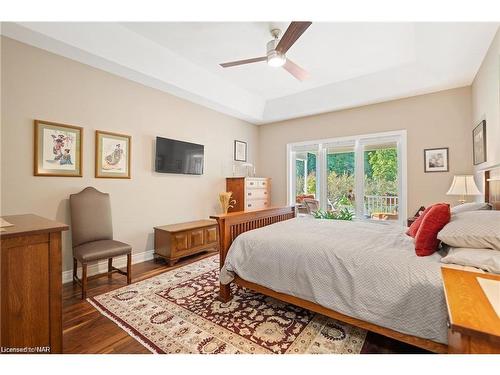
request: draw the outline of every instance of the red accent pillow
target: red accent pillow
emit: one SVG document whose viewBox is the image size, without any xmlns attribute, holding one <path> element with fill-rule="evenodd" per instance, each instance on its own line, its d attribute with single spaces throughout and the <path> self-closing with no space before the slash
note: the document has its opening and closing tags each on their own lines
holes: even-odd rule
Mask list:
<svg viewBox="0 0 500 375">
<path fill-rule="evenodd" d="M 434 205 L 427 207 L 417 218 L 410 226 L 406 232 L 406 234 L 414 238 L 415 238 L 422 221 L 424 217 L 429 211 L 433 206 Z"/>
<path fill-rule="evenodd" d="M 427 256 L 433 254 L 437 249 L 440 241 L 437 238 L 438 232 L 449 222 L 451 217 L 449 204 L 440 203 L 432 206 L 423 219 L 421 223 L 415 238 L 415 251 L 418 256 Z"/>
</svg>

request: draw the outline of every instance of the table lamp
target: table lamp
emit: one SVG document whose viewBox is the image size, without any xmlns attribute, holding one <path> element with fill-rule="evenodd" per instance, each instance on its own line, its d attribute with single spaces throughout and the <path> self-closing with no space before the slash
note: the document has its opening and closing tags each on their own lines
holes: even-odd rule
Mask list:
<svg viewBox="0 0 500 375">
<path fill-rule="evenodd" d="M 450 188 L 446 194 L 449 195 L 460 195 L 459 203 L 462 204 L 466 202 L 465 197 L 471 195 L 480 195 L 482 194 L 475 183 L 473 175 L 458 175 L 453 177 L 453 181 Z"/>
</svg>

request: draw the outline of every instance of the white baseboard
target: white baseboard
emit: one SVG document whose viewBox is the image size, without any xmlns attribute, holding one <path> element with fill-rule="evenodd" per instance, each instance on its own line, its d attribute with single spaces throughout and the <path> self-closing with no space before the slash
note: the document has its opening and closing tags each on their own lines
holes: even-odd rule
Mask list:
<svg viewBox="0 0 500 375">
<path fill-rule="evenodd" d="M 88 266 L 87 272 L 88 276 L 91 276 L 100 273 L 107 272 L 108 262 L 107 264 L 107 259 L 96 263 L 92 264 Z M 148 250 L 146 251 L 132 254 L 132 264 L 140 263 L 146 261 L 153 259 L 154 250 Z M 113 258 L 113 266 L 119 268 L 126 267 L 126 256 L 119 257 Z M 73 276 L 73 270 L 62 271 L 62 280 L 63 284 L 65 283 L 72 282 Z M 79 263 L 78 272 L 78 278 L 81 274 L 81 266 Z"/>
</svg>

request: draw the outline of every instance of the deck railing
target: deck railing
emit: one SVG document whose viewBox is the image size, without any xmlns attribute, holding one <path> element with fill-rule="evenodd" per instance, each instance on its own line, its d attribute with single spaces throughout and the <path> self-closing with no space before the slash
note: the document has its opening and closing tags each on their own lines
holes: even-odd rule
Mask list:
<svg viewBox="0 0 500 375">
<path fill-rule="evenodd" d="M 385 213 L 397 213 L 398 209 L 399 201 L 398 196 L 387 196 L 369 195 L 364 196 L 365 206 L 365 214 L 369 215 L 374 212 Z"/>
</svg>

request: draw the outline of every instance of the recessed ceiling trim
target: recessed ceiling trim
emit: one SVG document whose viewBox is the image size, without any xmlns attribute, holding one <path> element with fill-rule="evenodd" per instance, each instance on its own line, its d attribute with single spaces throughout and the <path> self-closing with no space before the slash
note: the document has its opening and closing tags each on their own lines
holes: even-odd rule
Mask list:
<svg viewBox="0 0 500 375">
<path fill-rule="evenodd" d="M 223 113 L 252 123 L 262 121 L 265 101 L 261 98 L 229 83 L 162 47 L 128 30 L 117 23 L 15 23 L 7 22 L 2 24 L 1 34 L 19 41 L 109 72 L 131 80 L 163 91 Z"/>
<path fill-rule="evenodd" d="M 376 103 L 470 85 L 498 29 L 498 23 L 331 23 L 313 24 L 301 38 L 300 44 L 289 51 L 290 58 L 309 69 L 312 80 L 298 83 L 281 69 L 274 70 L 266 64 L 236 68 L 228 72 L 216 63 L 230 57 L 258 55 L 269 36 L 270 23 L 190 23 L 124 24 L 113 22 L 52 22 L 30 23 L 2 23 L 1 34 L 19 41 L 97 68 L 173 95 L 254 124 L 263 124 Z M 330 35 L 328 48 L 317 48 L 324 45 L 324 35 Z M 232 40 L 243 36 L 245 42 L 235 45 Z"/>
</svg>

